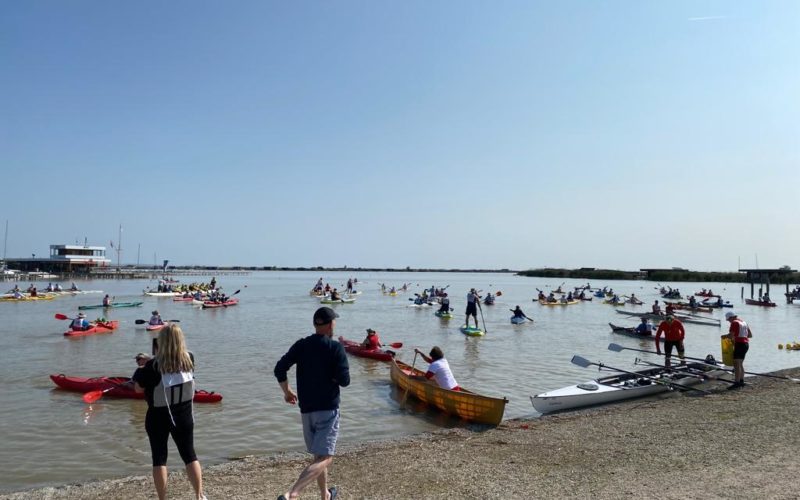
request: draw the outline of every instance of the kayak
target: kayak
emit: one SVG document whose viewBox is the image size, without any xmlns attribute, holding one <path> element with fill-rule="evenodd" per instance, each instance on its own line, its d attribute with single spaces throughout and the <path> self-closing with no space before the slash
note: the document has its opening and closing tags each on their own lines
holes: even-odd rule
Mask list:
<svg viewBox="0 0 800 500">
<path fill-rule="evenodd" d="M 497 398 L 481 395 L 462 387 L 460 391 L 456 391 L 445 389 L 425 377 L 425 372 L 414 367 L 400 362 L 394 359 L 390 367 L 390 379 L 402 393 L 409 395 L 448 414 L 470 422 L 493 425 L 498 425 L 502 420 L 505 407 L 508 401 L 506 398 Z"/>
<path fill-rule="evenodd" d="M 520 317 L 512 316 L 510 319 L 511 323 L 516 325 L 517 324 L 522 324 L 526 322 L 528 320 L 524 317 Z"/>
<path fill-rule="evenodd" d="M 328 298 L 324 298 L 320 300 L 321 305 L 322 304 L 348 304 L 353 303 L 357 300 L 355 298 L 345 299 L 344 298 L 335 300 L 333 299 Z"/>
<path fill-rule="evenodd" d="M 33 301 L 52 300 L 56 298 L 56 295 L 39 295 L 32 297 L 24 294 L 21 298 L 16 298 L 12 296 L 6 296 L 0 297 L 0 301 L 16 302 L 29 301 Z"/>
<path fill-rule="evenodd" d="M 439 310 L 438 310 L 433 314 L 438 317 L 444 319 L 451 319 L 455 316 L 450 312 L 443 312 Z"/>
<path fill-rule="evenodd" d="M 167 326 L 168 322 L 163 324 L 155 325 L 151 325 L 149 324 L 145 327 L 147 331 L 159 331 L 166 326 Z"/>
<path fill-rule="evenodd" d="M 610 299 L 609 300 L 605 300 L 602 302 L 603 304 L 619 306 L 624 306 L 626 302 L 624 301 L 614 301 Z"/>
<path fill-rule="evenodd" d="M 178 295 L 182 295 L 182 293 L 180 292 L 155 292 L 147 290 L 143 290 L 144 295 L 150 296 L 161 297 L 174 297 Z"/>
<path fill-rule="evenodd" d="M 359 343 L 353 341 L 347 340 L 340 336 L 339 339 L 339 343 L 342 344 L 346 352 L 356 356 L 384 361 L 388 361 L 392 360 L 395 354 L 393 351 L 381 349 L 374 349 L 366 348 Z"/>
<path fill-rule="evenodd" d="M 534 408 L 541 413 L 572 409 L 603 404 L 652 395 L 669 391 L 671 382 L 686 386 L 700 384 L 701 379 L 688 374 L 704 373 L 710 376 L 723 373 L 700 363 L 691 363 L 668 371 L 661 366 L 635 372 L 616 374 L 532 396 L 531 401 Z"/>
<path fill-rule="evenodd" d="M 541 305 L 548 306 L 565 306 L 577 304 L 581 301 L 575 300 L 567 302 L 561 302 L 560 300 L 555 302 L 549 302 L 540 300 L 538 301 Z"/>
<path fill-rule="evenodd" d="M 102 324 L 92 323 L 90 328 L 87 330 L 67 330 L 63 335 L 68 337 L 85 336 L 104 333 L 109 333 L 118 328 L 119 321 L 113 320 Z"/>
<path fill-rule="evenodd" d="M 130 381 L 130 377 L 95 377 L 91 378 L 68 376 L 62 374 L 50 375 L 51 380 L 62 389 L 84 393 L 99 390 L 104 390 L 113 387 L 114 388 L 104 394 L 104 396 L 117 398 L 138 399 L 144 399 L 144 392 L 139 393 L 135 392 L 133 388 L 125 387 L 115 387 L 120 384 Z M 210 392 L 202 390 L 196 390 L 193 401 L 199 403 L 215 403 L 222 401 L 222 395 L 214 392 Z"/>
<path fill-rule="evenodd" d="M 766 307 L 776 307 L 776 303 L 769 301 L 758 300 L 750 299 L 745 299 L 745 303 L 749 305 L 754 305 Z"/>
<path fill-rule="evenodd" d="M 101 304 L 99 305 L 79 306 L 78 309 L 81 310 L 97 309 L 102 308 L 116 308 L 135 307 L 142 306 L 143 302 L 116 302 L 109 305 L 110 306 L 105 306 Z"/>
<path fill-rule="evenodd" d="M 702 312 L 709 313 L 713 312 L 711 307 L 705 306 L 706 305 L 700 306 L 692 306 L 688 303 L 663 301 L 668 305 L 672 305 L 674 309 L 684 310 L 688 310 L 694 312 Z"/>
<path fill-rule="evenodd" d="M 623 327 L 619 326 L 609 323 L 613 333 L 619 334 L 627 336 L 644 340 L 654 340 L 655 338 L 652 334 L 644 335 L 638 333 L 634 327 Z M 662 345 L 665 339 L 663 336 L 659 339 Z"/>
<path fill-rule="evenodd" d="M 204 301 L 201 308 L 205 309 L 213 308 L 228 307 L 238 305 L 239 299 L 233 298 L 228 300 L 223 303 L 220 302 Z"/>
<path fill-rule="evenodd" d="M 175 302 L 191 302 L 195 299 L 192 297 L 184 297 L 180 296 L 182 297 L 174 297 L 173 300 Z"/>
<path fill-rule="evenodd" d="M 689 316 L 678 314 L 672 314 L 683 323 L 688 323 L 700 325 L 720 327 L 720 320 L 712 318 L 694 318 Z M 641 318 L 643 317 L 647 319 L 663 321 L 665 319 L 665 315 L 660 315 L 651 313 L 631 312 L 617 309 L 616 312 L 624 315 L 635 316 Z"/>
<path fill-rule="evenodd" d="M 468 336 L 481 336 L 485 335 L 484 331 L 478 328 L 476 328 L 465 326 L 460 327 L 460 331 L 464 334 Z"/>
</svg>

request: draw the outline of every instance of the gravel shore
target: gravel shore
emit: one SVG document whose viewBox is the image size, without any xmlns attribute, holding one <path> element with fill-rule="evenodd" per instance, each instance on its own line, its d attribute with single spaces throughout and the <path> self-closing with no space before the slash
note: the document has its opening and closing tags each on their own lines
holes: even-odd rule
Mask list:
<svg viewBox="0 0 800 500">
<path fill-rule="evenodd" d="M 528 420 L 510 420 L 493 429 L 460 429 L 413 436 L 399 440 L 341 446 L 331 470 L 330 485 L 338 485 L 341 499 L 438 498 L 649 498 L 670 499 L 699 498 L 800 498 L 794 479 L 800 473 L 799 440 L 798 436 L 800 383 L 752 376 L 742 390 L 728 391 L 721 382 L 709 385 L 710 396 L 678 394 Z M 203 469 L 208 499 L 273 499 L 289 488 L 308 461 L 308 455 L 294 453 L 267 457 L 251 457 Z M 0 496 L 4 499 L 135 499 L 156 498 L 148 468 L 142 464 L 146 475 L 27 491 Z M 192 498 L 191 489 L 181 470 L 170 475 L 170 498 Z M 302 498 L 319 498 L 315 485 L 307 489 Z M 791 369 L 777 374 L 800 378 L 800 369 Z M 174 462 L 170 470 L 180 469 Z"/>
</svg>

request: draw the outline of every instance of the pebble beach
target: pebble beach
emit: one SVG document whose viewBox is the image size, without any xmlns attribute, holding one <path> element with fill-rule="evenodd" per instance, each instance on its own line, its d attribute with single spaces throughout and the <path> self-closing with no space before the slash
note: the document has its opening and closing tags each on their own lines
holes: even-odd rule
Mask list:
<svg viewBox="0 0 800 500">
<path fill-rule="evenodd" d="M 798 498 L 794 479 L 800 471 L 798 432 L 800 383 L 764 377 L 748 377 L 746 388 L 730 391 L 721 381 L 705 385 L 711 395 L 668 394 L 662 397 L 524 420 L 507 420 L 495 428 L 474 427 L 420 434 L 395 440 L 364 443 L 354 446 L 341 442 L 331 470 L 329 484 L 338 486 L 340 499 L 443 498 L 648 498 L 671 499 L 694 498 Z M 308 456 L 300 452 L 266 456 L 252 456 L 204 469 L 205 492 L 209 499 L 273 499 L 288 488 L 308 462 Z M 142 475 L 31 490 L 2 495 L 1 499 L 139 499 L 156 498 L 147 464 L 142 464 Z M 192 498 L 191 490 L 176 456 L 171 461 L 170 498 Z M 301 498 L 320 498 L 314 485 L 306 490 Z M 800 379 L 800 368 L 775 373 Z"/>
</svg>

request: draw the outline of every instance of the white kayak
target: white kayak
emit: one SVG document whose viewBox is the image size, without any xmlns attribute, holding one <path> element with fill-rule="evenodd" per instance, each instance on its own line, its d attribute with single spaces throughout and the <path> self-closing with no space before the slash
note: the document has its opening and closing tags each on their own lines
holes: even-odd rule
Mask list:
<svg viewBox="0 0 800 500">
<path fill-rule="evenodd" d="M 180 292 L 156 292 L 148 290 L 143 290 L 143 294 L 147 296 L 164 297 L 171 297 L 180 296 L 183 294 Z"/>
<path fill-rule="evenodd" d="M 522 324 L 526 322 L 528 320 L 524 317 L 518 317 L 512 316 L 510 319 L 511 323 L 514 324 Z"/>
<path fill-rule="evenodd" d="M 670 372 L 661 367 L 656 367 L 631 373 L 621 373 L 542 393 L 531 397 L 532 406 L 540 413 L 547 413 L 604 404 L 662 393 L 670 390 L 669 383 L 676 383 L 686 386 L 696 385 L 702 381 L 698 378 L 680 372 L 689 369 L 699 372 L 706 372 L 710 376 L 714 372 L 707 372 L 709 366 L 698 363 L 691 363 L 683 367 L 675 367 L 675 371 Z"/>
<path fill-rule="evenodd" d="M 346 298 L 336 299 L 336 300 L 329 298 L 324 298 L 320 300 L 321 305 L 322 304 L 348 304 L 353 303 L 357 300 L 355 298 L 351 298 L 347 299 Z"/>
</svg>

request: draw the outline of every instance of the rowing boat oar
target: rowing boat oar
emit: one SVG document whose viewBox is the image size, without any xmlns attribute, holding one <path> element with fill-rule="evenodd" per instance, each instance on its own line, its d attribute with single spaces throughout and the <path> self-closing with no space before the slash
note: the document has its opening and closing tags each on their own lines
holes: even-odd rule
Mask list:
<svg viewBox="0 0 800 500">
<path fill-rule="evenodd" d="M 659 364 L 638 358 L 635 358 L 634 364 L 663 368 L 671 372 L 676 372 L 681 373 L 708 381 L 709 380 L 716 380 L 734 385 L 735 381 L 717 377 L 712 377 L 697 369 L 686 366 L 681 368 L 665 367 Z"/>
<path fill-rule="evenodd" d="M 663 356 L 666 354 L 646 350 L 624 347 L 614 343 L 610 343 L 608 347 L 609 350 L 616 352 L 620 352 L 623 350 L 629 350 L 652 354 L 657 354 Z M 777 375 L 752 372 L 744 371 L 745 374 L 786 380 L 791 381 L 796 383 L 800 383 L 800 379 Z M 727 372 L 733 372 L 733 369 L 721 367 L 720 365 L 710 363 L 705 359 L 684 356 L 684 358 L 706 365 L 714 367 Z"/>
<path fill-rule="evenodd" d="M 624 370 L 609 366 L 602 363 L 595 363 L 576 355 L 571 360 L 572 363 L 585 368 L 594 365 L 601 369 L 605 368 L 611 370 L 651 380 L 658 384 L 666 385 L 671 388 L 677 388 L 682 390 L 699 392 L 703 394 L 710 394 L 708 391 L 668 381 L 639 373 Z"/>
</svg>

